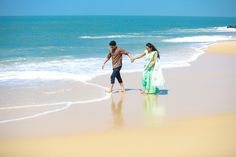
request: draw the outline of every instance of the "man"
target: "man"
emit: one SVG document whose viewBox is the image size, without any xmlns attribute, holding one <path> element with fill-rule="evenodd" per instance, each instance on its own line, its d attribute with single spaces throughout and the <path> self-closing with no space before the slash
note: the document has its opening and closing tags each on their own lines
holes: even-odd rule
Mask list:
<svg viewBox="0 0 236 157">
<path fill-rule="evenodd" d="M 123 54 L 128 55 L 131 60 L 132 58 L 132 57 L 130 53 L 123 49 L 118 47 L 117 46 L 115 41 L 111 41 L 109 44 L 110 48 L 109 53 L 108 51 L 107 57 L 106 57 L 102 66 L 102 69 L 104 69 L 104 67 L 107 61 L 112 57 L 112 64 L 113 70 L 112 74 L 110 78 L 111 80 L 111 84 L 108 90 L 106 91 L 109 93 L 111 93 L 113 89 L 115 81 L 115 78 L 117 78 L 118 82 L 119 82 L 121 87 L 121 91 L 123 92 L 125 91 L 123 81 L 120 74 L 120 71 L 122 67 L 122 56 Z"/>
</svg>

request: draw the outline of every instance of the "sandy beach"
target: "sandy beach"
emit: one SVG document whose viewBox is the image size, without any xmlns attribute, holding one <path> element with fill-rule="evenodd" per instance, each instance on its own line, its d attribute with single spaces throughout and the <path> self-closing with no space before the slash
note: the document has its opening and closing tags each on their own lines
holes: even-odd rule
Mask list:
<svg viewBox="0 0 236 157">
<path fill-rule="evenodd" d="M 224 52 L 224 54 L 228 54 L 235 55 L 236 47 L 235 40 L 232 41 L 220 42 L 219 42 L 216 44 L 210 45 L 207 50 L 207 52 L 220 53 Z"/>
<path fill-rule="evenodd" d="M 62 157 L 66 156 L 103 157 L 147 157 L 161 156 L 170 157 L 181 157 L 185 156 L 192 157 L 232 157 L 236 156 L 236 104 L 235 106 L 236 99 L 235 95 L 236 85 L 236 41 L 224 41 L 212 45 L 206 50 L 207 52 L 202 55 L 188 67 L 184 67 L 168 69 L 163 70 L 166 81 L 166 85 L 163 93 L 157 96 L 153 95 L 144 96 L 140 94 L 142 72 L 122 73 L 126 89 L 126 93 L 121 93 L 117 90 L 119 86 L 115 85 L 115 90 L 111 96 L 107 96 L 104 91 L 104 87 L 109 85 L 109 75 L 105 75 L 97 77 L 89 82 L 90 84 L 86 86 L 74 82 L 67 85 L 67 90 L 62 90 L 58 86 L 42 87 L 43 95 L 36 94 L 42 103 L 50 99 L 50 103 L 56 103 L 57 98 L 64 99 L 68 102 L 74 102 L 51 106 L 44 105 L 38 108 L 23 108 L 16 113 L 16 109 L 9 109 L 6 114 L 5 108 L 0 111 L 10 118 L 17 118 L 18 114 L 22 114 L 30 117 L 24 120 L 18 120 L 4 123 L 0 123 L 0 157 L 49 157 L 53 156 Z M 57 108 L 64 108 L 56 112 L 43 114 L 31 118 L 29 114 L 40 111 L 44 112 L 44 107 Z M 4 97 L 0 99 L 6 98 L 13 90 L 7 88 L 1 91 Z M 16 102 L 25 102 L 24 98 L 24 94 L 17 90 L 19 96 Z M 80 102 L 94 99 L 99 101 L 92 102 Z M 14 100 L 9 100 L 9 104 L 14 103 Z M 29 104 L 33 100 L 26 100 Z M 11 107 L 7 103 L 5 107 Z"/>
</svg>

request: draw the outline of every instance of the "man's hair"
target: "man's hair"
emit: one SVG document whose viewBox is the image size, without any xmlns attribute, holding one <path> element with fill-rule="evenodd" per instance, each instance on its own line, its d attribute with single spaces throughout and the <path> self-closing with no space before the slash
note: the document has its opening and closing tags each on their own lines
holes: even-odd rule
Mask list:
<svg viewBox="0 0 236 157">
<path fill-rule="evenodd" d="M 110 41 L 109 45 L 112 46 L 116 46 L 116 42 L 114 41 Z"/>
</svg>

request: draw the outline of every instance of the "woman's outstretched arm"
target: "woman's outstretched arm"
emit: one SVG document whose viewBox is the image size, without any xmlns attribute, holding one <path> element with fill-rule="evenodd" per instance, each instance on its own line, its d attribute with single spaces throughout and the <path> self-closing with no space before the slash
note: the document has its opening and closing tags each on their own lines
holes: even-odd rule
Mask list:
<svg viewBox="0 0 236 157">
<path fill-rule="evenodd" d="M 143 52 L 137 56 L 132 58 L 131 61 L 132 62 L 133 62 L 137 59 L 139 59 L 145 56 L 146 54 L 147 53 Z"/>
</svg>

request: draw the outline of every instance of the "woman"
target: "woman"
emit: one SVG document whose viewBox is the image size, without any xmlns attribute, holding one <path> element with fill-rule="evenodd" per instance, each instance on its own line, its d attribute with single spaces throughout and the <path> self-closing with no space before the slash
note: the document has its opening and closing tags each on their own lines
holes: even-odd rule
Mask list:
<svg viewBox="0 0 236 157">
<path fill-rule="evenodd" d="M 164 86 L 164 79 L 160 65 L 160 56 L 159 52 L 155 47 L 153 44 L 149 43 L 146 44 L 146 49 L 144 52 L 137 56 L 132 58 L 132 62 L 133 62 L 137 59 L 139 59 L 145 56 L 146 56 L 144 68 L 143 73 L 143 78 L 142 82 L 144 89 L 145 90 L 141 93 L 150 94 L 158 94 L 160 87 Z"/>
</svg>

